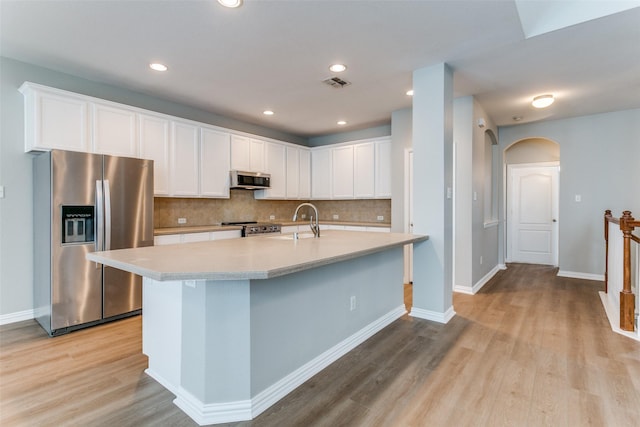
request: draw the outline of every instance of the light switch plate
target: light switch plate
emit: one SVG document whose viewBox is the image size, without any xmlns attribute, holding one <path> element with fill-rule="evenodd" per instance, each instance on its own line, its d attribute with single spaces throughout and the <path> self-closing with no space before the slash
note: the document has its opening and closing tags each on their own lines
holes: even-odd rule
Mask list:
<svg viewBox="0 0 640 427">
<path fill-rule="evenodd" d="M 337 220 L 339 219 L 339 215 L 337 214 L 333 214 L 333 220 Z"/>
<path fill-rule="evenodd" d="M 185 224 L 187 223 L 187 219 L 185 218 L 178 218 L 178 224 Z"/>
</svg>

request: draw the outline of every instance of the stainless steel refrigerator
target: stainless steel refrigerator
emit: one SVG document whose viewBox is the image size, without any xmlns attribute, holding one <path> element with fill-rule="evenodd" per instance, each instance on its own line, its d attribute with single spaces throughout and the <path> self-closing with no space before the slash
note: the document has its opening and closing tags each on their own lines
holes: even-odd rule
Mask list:
<svg viewBox="0 0 640 427">
<path fill-rule="evenodd" d="M 147 246 L 153 246 L 153 161 L 76 152 L 53 150 L 34 157 L 34 298 L 36 319 L 52 337 L 80 328 L 140 313 L 142 296 L 141 277 L 85 260 L 88 252 Z"/>
</svg>

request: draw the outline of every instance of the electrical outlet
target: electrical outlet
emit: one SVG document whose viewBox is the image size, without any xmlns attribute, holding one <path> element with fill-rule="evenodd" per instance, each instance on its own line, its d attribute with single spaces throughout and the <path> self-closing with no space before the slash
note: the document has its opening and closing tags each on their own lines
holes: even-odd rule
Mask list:
<svg viewBox="0 0 640 427">
<path fill-rule="evenodd" d="M 185 224 L 187 223 L 187 219 L 185 218 L 178 218 L 178 224 Z"/>
<path fill-rule="evenodd" d="M 577 194 L 576 196 L 575 194 L 575 202 L 581 202 L 581 195 Z"/>
<path fill-rule="evenodd" d="M 5 196 L 5 188 L 4 186 L 0 186 L 0 198 L 4 198 Z"/>
<path fill-rule="evenodd" d="M 271 220 L 275 220 L 275 215 L 270 215 L 269 219 Z"/>
<path fill-rule="evenodd" d="M 384 216 L 383 215 L 379 215 L 378 217 L 377 215 L 377 219 L 378 221 L 382 221 L 384 220 Z"/>
<path fill-rule="evenodd" d="M 302 214 L 301 217 L 301 219 L 306 219 L 306 214 Z"/>
<path fill-rule="evenodd" d="M 356 296 L 351 296 L 350 299 L 350 311 L 354 311 L 356 308 Z"/>
<path fill-rule="evenodd" d="M 333 214 L 332 218 L 334 219 L 332 220 L 337 220 L 339 219 L 339 215 L 337 214 Z"/>
</svg>

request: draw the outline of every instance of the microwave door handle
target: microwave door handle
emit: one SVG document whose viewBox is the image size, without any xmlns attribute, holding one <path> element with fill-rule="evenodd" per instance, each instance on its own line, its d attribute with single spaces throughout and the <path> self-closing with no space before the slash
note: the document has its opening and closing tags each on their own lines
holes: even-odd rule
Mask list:
<svg viewBox="0 0 640 427">
<path fill-rule="evenodd" d="M 105 213 L 104 217 L 105 221 L 104 232 L 105 247 L 104 250 L 111 250 L 111 200 L 109 180 L 104 180 L 104 211 Z"/>
<path fill-rule="evenodd" d="M 104 203 L 103 184 L 103 180 L 96 180 L 96 227 L 95 250 L 100 251 L 104 250 L 104 238 Z"/>
</svg>

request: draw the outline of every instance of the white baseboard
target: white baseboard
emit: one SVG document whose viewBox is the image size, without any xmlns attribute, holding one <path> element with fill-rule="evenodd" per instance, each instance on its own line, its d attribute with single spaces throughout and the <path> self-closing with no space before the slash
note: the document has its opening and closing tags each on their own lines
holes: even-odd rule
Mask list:
<svg viewBox="0 0 640 427">
<path fill-rule="evenodd" d="M 622 330 L 619 326 L 619 308 L 615 307 L 614 306 L 609 298 L 607 293 L 600 291 L 599 294 L 608 319 L 609 320 L 612 331 L 640 342 L 640 336 L 637 331 L 635 332 L 626 331 Z"/>
<path fill-rule="evenodd" d="M 576 272 L 569 271 L 559 270 L 556 276 L 564 277 L 589 280 L 600 281 L 604 281 L 604 274 L 596 274 Z"/>
<path fill-rule="evenodd" d="M 3 315 L 0 315 L 0 325 L 3 325 L 17 322 L 27 320 L 35 319 L 35 311 L 32 309 L 28 310 L 17 312 L 11 313 Z"/>
<path fill-rule="evenodd" d="M 452 305 L 444 312 L 437 312 L 429 310 L 412 307 L 411 311 L 409 315 L 413 317 L 419 318 L 445 324 L 449 322 L 456 314 Z"/>
<path fill-rule="evenodd" d="M 219 404 L 205 404 L 182 388 L 174 392 L 177 397 L 173 402 L 200 425 L 241 421 L 253 419 L 313 376 L 387 326 L 405 314 L 406 310 L 403 304 L 363 328 L 278 381 L 249 400 L 230 402 Z"/>
<path fill-rule="evenodd" d="M 493 278 L 498 271 L 503 270 L 507 268 L 505 264 L 498 264 L 489 272 L 475 284 L 471 287 L 458 285 L 455 285 L 453 289 L 454 292 L 462 293 L 471 295 L 475 295 L 486 283 Z"/>
</svg>

